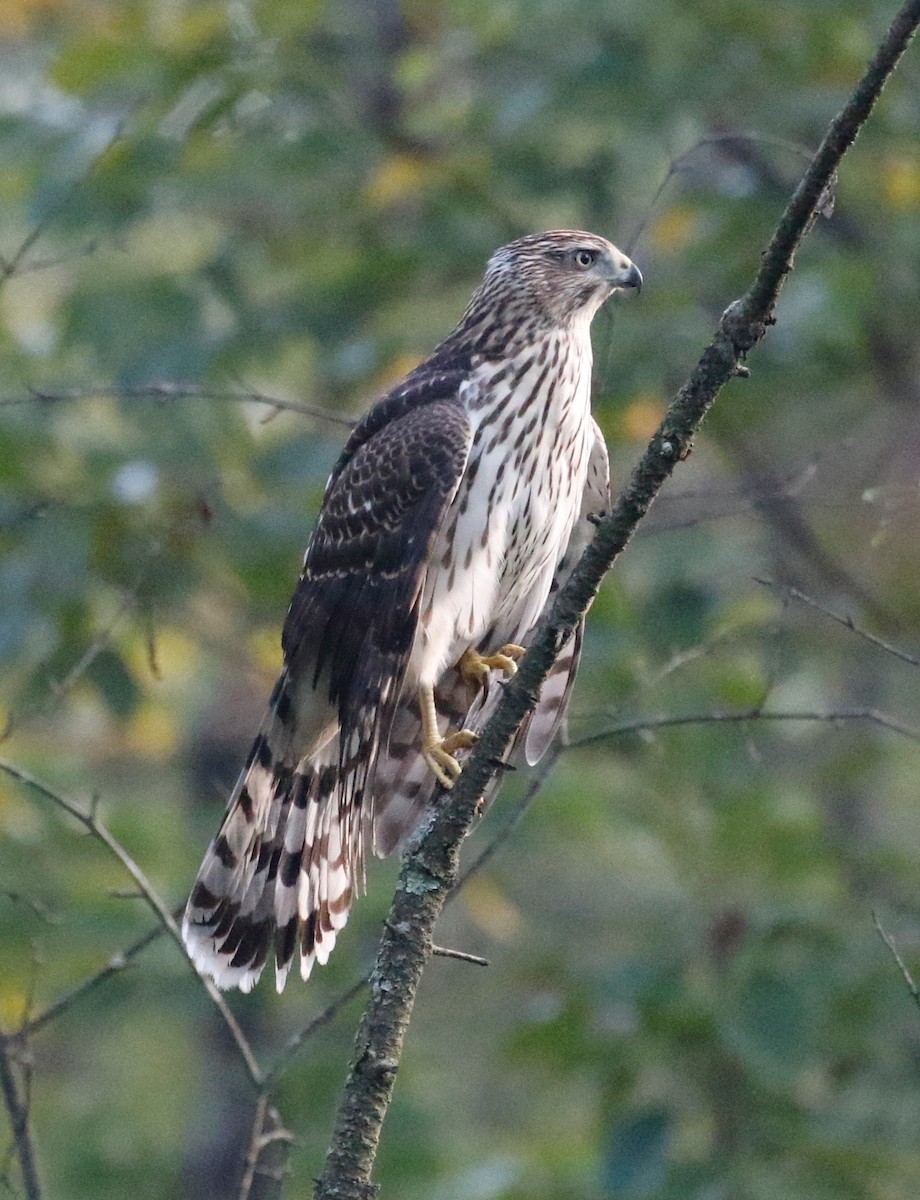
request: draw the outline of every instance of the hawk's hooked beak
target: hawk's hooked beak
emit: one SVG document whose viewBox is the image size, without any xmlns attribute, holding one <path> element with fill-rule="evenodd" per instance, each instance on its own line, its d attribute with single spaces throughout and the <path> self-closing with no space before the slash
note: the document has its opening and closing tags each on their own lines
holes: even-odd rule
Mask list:
<svg viewBox="0 0 920 1200">
<path fill-rule="evenodd" d="M 631 289 L 641 290 L 643 281 L 641 273 L 634 263 L 616 247 L 611 247 L 612 251 L 605 254 L 599 264 L 605 277 L 609 282 L 612 290 Z"/>
<path fill-rule="evenodd" d="M 626 289 L 635 288 L 637 292 L 641 291 L 643 280 L 641 273 L 634 263 L 627 261 L 612 273 L 612 281 L 615 288 Z"/>
</svg>

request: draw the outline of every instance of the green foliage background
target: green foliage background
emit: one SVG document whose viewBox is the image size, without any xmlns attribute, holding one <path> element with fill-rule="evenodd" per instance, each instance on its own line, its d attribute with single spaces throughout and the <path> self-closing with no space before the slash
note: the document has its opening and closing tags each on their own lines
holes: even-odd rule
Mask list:
<svg viewBox="0 0 920 1200">
<path fill-rule="evenodd" d="M 520 233 L 563 225 L 595 229 L 630 251 L 647 279 L 638 301 L 613 305 L 596 320 L 596 409 L 621 479 L 710 334 L 719 312 L 745 287 L 804 158 L 855 82 L 895 7 L 880 0 L 801 0 L 777 6 L 731 0 L 443 0 L 313 0 L 7 0 L 0 11 L 0 702 L 10 723 L 2 754 L 99 810 L 172 907 L 185 896 L 272 682 L 281 622 L 342 425 L 233 398 L 254 391 L 353 417 L 451 328 L 492 249 Z M 835 212 L 802 249 L 768 339 L 751 357 L 752 377 L 723 394 L 696 448 L 595 603 L 571 725 L 572 740 L 517 834 L 449 910 L 438 940 L 488 956 L 488 971 L 436 959 L 424 981 L 379 1165 L 383 1195 L 409 1200 L 905 1199 L 917 1193 L 920 1016 L 870 919 L 877 909 L 909 963 L 919 957 L 918 739 L 861 719 L 698 724 L 613 736 L 611 727 L 640 718 L 757 710 L 811 714 L 869 709 L 920 728 L 918 670 L 754 577 L 788 583 L 910 652 L 919 640 L 920 59 L 913 50 L 841 172 Z M 249 1087 L 222 1026 L 180 953 L 163 938 L 126 971 L 70 1007 L 34 1037 L 33 1122 L 48 1195 L 63 1200 L 233 1196 L 252 1115 Z M 153 924 L 117 863 L 53 807 L 0 778 L 0 1018 L 6 1031 L 77 984 Z M 266 1059 L 369 963 L 396 867 L 373 863 L 369 888 L 328 968 L 277 998 L 269 984 L 231 1002 Z M 307 1196 L 327 1143 L 358 1009 L 354 1004 L 290 1063 L 276 1100 L 297 1141 L 285 1196 Z M 511 780 L 473 840 L 484 845 L 528 780 Z M 195 384 L 205 395 L 142 397 L 147 385 Z"/>
</svg>

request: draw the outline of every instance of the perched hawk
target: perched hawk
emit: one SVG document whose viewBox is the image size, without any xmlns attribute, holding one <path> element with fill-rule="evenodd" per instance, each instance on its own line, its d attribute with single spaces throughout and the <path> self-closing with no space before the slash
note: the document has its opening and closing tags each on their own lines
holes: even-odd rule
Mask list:
<svg viewBox="0 0 920 1200">
<path fill-rule="evenodd" d="M 498 698 L 494 678 L 512 675 L 551 593 L 563 582 L 590 536 L 588 517 L 609 507 L 606 446 L 590 413 L 591 319 L 614 290 L 641 286 L 639 269 L 610 242 L 586 232 L 555 231 L 520 239 L 497 251 L 458 326 L 424 363 L 374 405 L 353 431 L 332 472 L 283 631 L 284 667 L 219 831 L 204 860 L 184 917 L 183 934 L 195 964 L 221 987 L 252 988 L 273 950 L 279 991 L 296 955 L 304 980 L 316 961 L 325 964 L 362 881 L 365 845 L 388 854 L 418 826 L 439 787 L 449 788 L 462 770 L 457 755 L 470 747 Z M 560 654 L 522 739 L 528 762 L 536 762 L 549 744 L 564 711 L 580 652 L 581 629 Z"/>
</svg>

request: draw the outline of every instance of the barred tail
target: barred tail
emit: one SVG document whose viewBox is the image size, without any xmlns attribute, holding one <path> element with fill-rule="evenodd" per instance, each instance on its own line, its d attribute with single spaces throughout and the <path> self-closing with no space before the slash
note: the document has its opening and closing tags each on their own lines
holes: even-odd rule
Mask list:
<svg viewBox="0 0 920 1200">
<path fill-rule="evenodd" d="M 205 857 L 185 911 L 182 936 L 196 967 L 222 988 L 252 989 L 274 950 L 277 989 L 281 992 L 296 954 L 302 978 L 307 979 L 315 962 L 325 963 L 346 920 L 356 889 L 363 885 L 363 825 L 361 795 L 366 772 L 356 760 L 340 765 L 337 730 L 333 727 L 319 739 L 310 755 L 292 768 L 289 762 L 292 736 L 282 679 L 269 713 L 233 793 L 224 820 Z"/>
</svg>

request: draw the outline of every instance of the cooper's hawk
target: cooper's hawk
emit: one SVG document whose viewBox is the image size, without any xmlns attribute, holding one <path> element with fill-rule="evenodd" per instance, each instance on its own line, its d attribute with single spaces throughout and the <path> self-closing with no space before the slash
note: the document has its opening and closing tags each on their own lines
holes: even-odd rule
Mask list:
<svg viewBox="0 0 920 1200">
<path fill-rule="evenodd" d="M 551 593 L 564 580 L 591 534 L 587 517 L 608 507 L 607 451 L 590 413 L 591 319 L 613 290 L 641 286 L 641 274 L 629 259 L 605 239 L 578 231 L 555 231 L 520 239 L 497 251 L 458 326 L 424 363 L 372 407 L 353 432 L 332 472 L 283 631 L 284 667 L 219 831 L 203 862 L 183 923 L 183 936 L 198 967 L 223 987 L 252 988 L 273 949 L 280 991 L 296 953 L 304 980 L 315 962 L 325 963 L 362 882 L 365 843 L 386 855 L 418 826 L 439 786 L 449 787 L 461 770 L 458 757 L 474 740 L 498 697 L 489 679 L 512 674 Z M 527 761 L 536 762 L 549 744 L 564 711 L 580 653 L 581 629 L 561 652 L 523 737 Z"/>
</svg>

